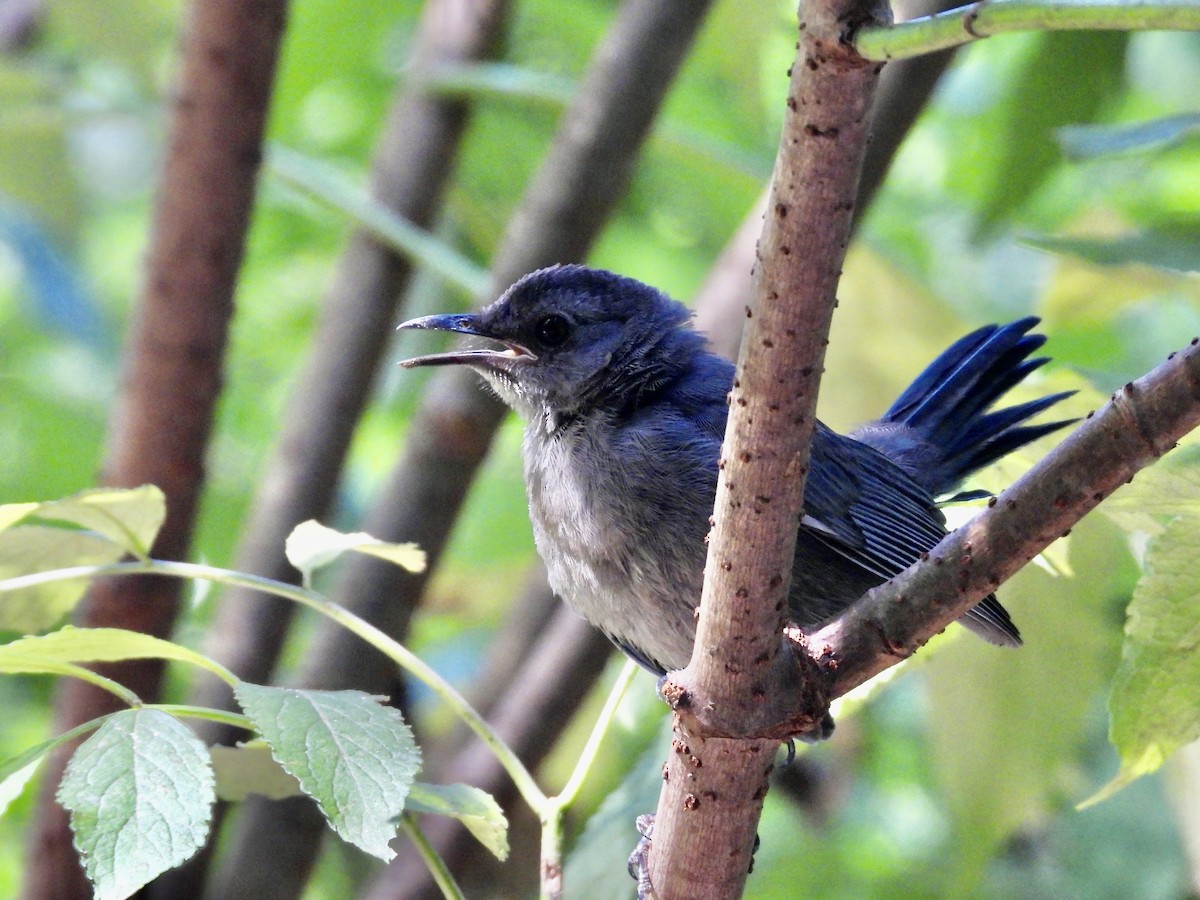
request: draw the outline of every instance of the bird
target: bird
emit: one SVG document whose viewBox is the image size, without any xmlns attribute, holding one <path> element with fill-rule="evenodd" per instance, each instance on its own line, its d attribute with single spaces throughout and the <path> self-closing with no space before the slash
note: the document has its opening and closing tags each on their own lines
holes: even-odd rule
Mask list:
<svg viewBox="0 0 1200 900">
<path fill-rule="evenodd" d="M 569 263 L 530 272 L 479 312 L 422 316 L 401 323 L 400 329 L 457 332 L 479 339 L 469 347 L 403 360 L 402 367 L 468 366 L 525 422 L 522 449 L 525 483 L 534 538 L 554 592 L 643 667 L 659 676 L 686 667 L 692 654 L 721 449 L 735 367 L 709 349 L 686 307 L 647 283 L 607 271 Z M 1027 317 L 1003 326 L 987 325 L 956 341 L 927 367 L 880 418 L 844 435 L 816 422 L 788 599 L 789 620 L 801 629 L 816 627 L 834 618 L 864 593 L 909 567 L 948 533 L 939 502 L 982 466 L 1068 423 L 1023 424 L 1065 397 L 1065 391 L 990 412 L 995 401 L 1049 359 L 1030 356 L 1046 339 L 1030 332 L 1039 319 Z M 958 621 L 996 646 L 1019 646 L 1020 632 L 994 596 L 988 596 Z"/>
</svg>

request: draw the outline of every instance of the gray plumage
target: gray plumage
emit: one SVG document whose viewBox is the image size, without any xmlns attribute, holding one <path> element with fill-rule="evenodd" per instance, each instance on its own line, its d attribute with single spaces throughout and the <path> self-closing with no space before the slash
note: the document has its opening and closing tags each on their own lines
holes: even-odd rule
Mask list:
<svg viewBox="0 0 1200 900">
<path fill-rule="evenodd" d="M 705 538 L 713 505 L 733 365 L 707 350 L 686 308 L 641 282 L 581 266 L 558 266 L 529 274 L 478 314 L 430 316 L 408 321 L 399 327 L 458 331 L 489 339 L 487 347 L 409 359 L 404 366 L 469 364 L 526 422 L 522 455 L 534 537 L 555 591 L 634 659 L 658 674 L 687 665 L 691 652 L 706 555 Z M 906 568 L 947 533 L 935 500 L 981 466 L 1065 423 L 1023 427 L 1020 423 L 1065 396 L 1061 394 L 991 413 L 986 411 L 999 396 L 1046 360 L 1027 358 L 1045 339 L 1027 333 L 1037 319 L 1026 319 L 1001 328 L 991 325 L 961 339 L 926 369 L 881 419 L 846 437 L 817 423 L 789 598 L 790 616 L 801 627 L 828 621 L 869 589 Z M 971 610 L 961 622 L 993 643 L 1015 645 L 1021 640 L 1007 613 L 991 596 Z"/>
</svg>

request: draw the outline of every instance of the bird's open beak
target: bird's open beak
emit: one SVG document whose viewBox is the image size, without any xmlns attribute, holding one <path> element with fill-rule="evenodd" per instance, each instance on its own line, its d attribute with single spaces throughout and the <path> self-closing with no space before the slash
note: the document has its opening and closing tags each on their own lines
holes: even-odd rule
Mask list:
<svg viewBox="0 0 1200 900">
<path fill-rule="evenodd" d="M 512 341 L 494 336 L 482 327 L 478 317 L 472 314 L 440 314 L 411 319 L 399 325 L 397 330 L 410 329 L 452 331 L 494 340 L 504 345 L 504 349 L 490 349 L 486 348 L 466 349 L 417 357 L 401 361 L 400 366 L 407 367 L 471 364 L 517 360 L 534 361 L 537 357 L 529 349 Z"/>
</svg>

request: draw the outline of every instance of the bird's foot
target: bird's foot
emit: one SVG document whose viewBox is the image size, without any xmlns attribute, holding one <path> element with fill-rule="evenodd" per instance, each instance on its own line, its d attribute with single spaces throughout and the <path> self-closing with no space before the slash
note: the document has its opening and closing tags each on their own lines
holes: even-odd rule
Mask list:
<svg viewBox="0 0 1200 900">
<path fill-rule="evenodd" d="M 652 843 L 655 815 L 651 813 L 638 816 L 635 821 L 637 830 L 640 836 L 638 843 L 628 859 L 628 872 L 637 882 L 637 900 L 651 900 L 655 895 L 651 884 L 648 863 L 648 856 Z"/>
</svg>

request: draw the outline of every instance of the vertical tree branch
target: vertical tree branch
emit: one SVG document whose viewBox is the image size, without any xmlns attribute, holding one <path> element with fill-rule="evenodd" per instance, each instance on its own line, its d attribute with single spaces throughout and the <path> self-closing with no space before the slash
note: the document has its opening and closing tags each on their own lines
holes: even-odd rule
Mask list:
<svg viewBox="0 0 1200 900">
<path fill-rule="evenodd" d="M 298 522 L 324 516 L 332 500 L 344 458 L 389 339 L 396 309 L 412 271 L 411 264 L 361 230 L 353 232 L 337 263 L 319 321 L 281 423 L 281 431 L 244 529 L 235 569 L 281 580 L 295 580 L 296 574 L 282 553 L 285 539 Z M 465 101 L 426 93 L 419 76 L 439 66 L 484 58 L 494 52 L 506 20 L 510 0 L 429 0 L 421 20 L 410 87 L 397 95 L 375 152 L 369 187 L 372 198 L 418 226 L 431 228 L 450 176 L 467 119 L 468 105 Z M 239 588 L 225 593 L 206 641 L 206 652 L 248 681 L 264 682 L 270 679 L 295 606 Z M 222 683 L 206 681 L 192 699 L 200 705 L 228 705 L 228 691 Z M 232 737 L 228 729 L 210 729 L 209 739 L 225 743 Z"/>
<path fill-rule="evenodd" d="M 222 380 L 222 363 L 261 151 L 261 144 L 279 44 L 286 18 L 286 0 L 205 0 L 190 5 L 163 171 L 152 224 L 146 276 L 126 347 L 121 393 L 111 418 L 108 454 L 102 474 L 103 484 L 122 486 L 156 483 L 166 494 L 169 514 L 152 552 L 160 558 L 181 559 L 188 553 L 199 495 L 204 481 L 204 458 Z M 91 897 L 71 842 L 66 815 L 52 799 L 67 755 L 59 752 L 46 769 L 24 896 L 29 898 Z M 80 625 L 125 627 L 167 637 L 177 614 L 179 582 L 170 579 L 130 578 L 96 583 L 80 611 Z M 64 680 L 56 700 L 56 727 L 62 731 L 115 708 L 112 697 L 78 681 Z M 128 663 L 108 671 L 148 701 L 157 695 L 162 673 L 160 661 Z"/>
<path fill-rule="evenodd" d="M 664 693 L 678 709 L 676 736 L 667 766 L 649 863 L 652 887 L 663 898 L 738 897 L 744 884 L 780 721 L 772 702 L 785 694 L 793 662 L 780 646 L 818 386 L 866 141 L 869 105 L 880 67 L 861 58 L 845 40 L 853 27 L 887 17 L 880 7 L 835 0 L 802 4 L 797 55 L 754 279 L 754 294 L 733 388 L 696 641 L 688 668 L 671 676 Z M 820 698 L 806 697 L 799 705 L 811 712 L 821 709 Z M 817 678 L 801 680 L 800 691 L 813 691 Z"/>
</svg>

